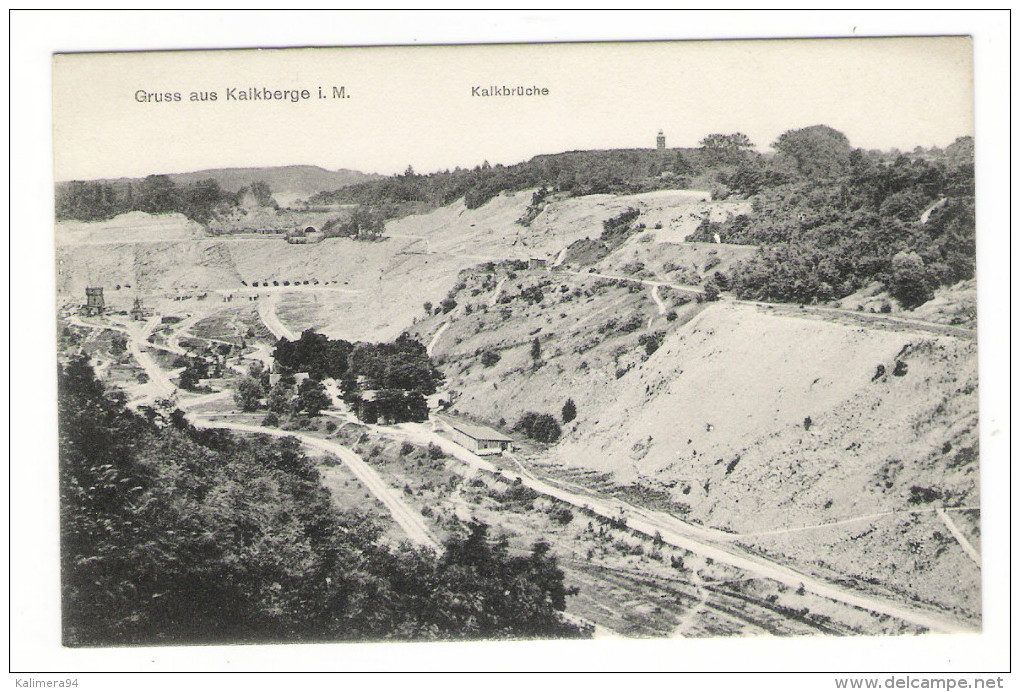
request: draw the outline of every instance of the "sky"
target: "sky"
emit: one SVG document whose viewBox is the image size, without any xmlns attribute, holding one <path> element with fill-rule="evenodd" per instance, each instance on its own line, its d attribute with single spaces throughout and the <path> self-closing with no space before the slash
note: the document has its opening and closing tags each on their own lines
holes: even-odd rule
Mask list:
<svg viewBox="0 0 1020 692">
<path fill-rule="evenodd" d="M 855 147 L 882 148 L 944 145 L 973 132 L 972 44 L 969 38 L 854 39 L 663 42 L 115 53 L 57 55 L 53 65 L 54 164 L 56 180 L 147 175 L 214 168 L 305 164 L 386 174 L 403 172 L 409 164 L 419 173 L 489 163 L 513 164 L 539 154 L 584 149 L 652 147 L 659 128 L 666 133 L 668 147 L 694 147 L 705 134 L 743 132 L 763 151 L 786 130 L 824 123 L 845 133 Z M 228 88 L 309 89 L 311 99 L 297 101 L 244 101 L 227 99 Z M 542 96 L 473 96 L 472 88 L 494 85 L 548 88 Z M 138 93 L 180 93 L 182 101 L 157 102 Z M 216 102 L 190 102 L 191 92 L 217 94 Z M 344 87 L 344 99 L 331 98 L 333 87 Z"/>
</svg>

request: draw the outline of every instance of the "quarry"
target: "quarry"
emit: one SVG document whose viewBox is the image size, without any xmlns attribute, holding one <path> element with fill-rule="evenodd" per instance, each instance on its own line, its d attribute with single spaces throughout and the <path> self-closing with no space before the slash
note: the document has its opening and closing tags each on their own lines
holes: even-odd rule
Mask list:
<svg viewBox="0 0 1020 692">
<path fill-rule="evenodd" d="M 601 634 L 633 637 L 961 632 L 981 630 L 980 507 L 978 459 L 977 356 L 973 319 L 973 280 L 945 289 L 917 309 L 882 312 L 880 291 L 862 292 L 839 302 L 796 305 L 712 295 L 713 277 L 749 258 L 755 246 L 685 240 L 706 222 L 722 223 L 750 210 L 746 199 L 714 199 L 710 191 L 676 190 L 552 197 L 533 207 L 535 189 L 502 193 L 474 209 L 463 200 L 389 220 L 377 241 L 330 237 L 292 244 L 281 237 L 211 235 L 184 215 L 131 212 L 106 221 L 57 223 L 57 300 L 62 353 L 86 352 L 105 382 L 122 390 L 137 407 L 170 399 L 196 426 L 295 437 L 312 452 L 335 503 L 367 511 L 384 529 L 385 540 L 438 546 L 465 521 L 482 521 L 518 552 L 544 539 L 575 591 L 565 612 Z M 390 342 L 405 333 L 421 344 L 444 377 L 440 399 L 426 421 L 380 425 L 361 422 L 326 382 L 331 405 L 288 430 L 267 425 L 262 414 L 239 410 L 233 393 L 256 361 L 269 372 L 278 339 L 296 340 L 306 329 L 349 342 Z M 457 441 L 452 424 L 490 429 L 510 441 L 484 458 Z M 538 443 L 513 427 L 528 412 L 552 415 L 562 427 L 555 440 Z M 184 359 L 198 357 L 210 367 L 198 390 L 181 388 Z M 633 209 L 639 222 L 622 237 L 601 234 L 605 223 Z M 323 213 L 290 211 L 293 224 L 321 227 Z M 102 310 L 85 313 L 86 290 L 102 287 Z"/>
</svg>

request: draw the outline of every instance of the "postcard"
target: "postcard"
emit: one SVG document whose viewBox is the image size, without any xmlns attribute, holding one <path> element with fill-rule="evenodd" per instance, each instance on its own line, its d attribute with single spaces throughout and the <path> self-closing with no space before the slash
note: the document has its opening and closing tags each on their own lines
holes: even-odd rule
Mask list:
<svg viewBox="0 0 1020 692">
<path fill-rule="evenodd" d="M 64 647 L 100 647 L 641 638 L 658 640 L 981 633 L 983 617 L 975 218 L 973 44 L 968 37 L 932 37 L 62 53 L 52 57 L 62 638 Z"/>
</svg>

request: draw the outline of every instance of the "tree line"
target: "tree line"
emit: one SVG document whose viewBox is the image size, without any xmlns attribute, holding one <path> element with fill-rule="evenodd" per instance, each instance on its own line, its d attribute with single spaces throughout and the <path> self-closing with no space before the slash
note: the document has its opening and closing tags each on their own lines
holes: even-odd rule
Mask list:
<svg viewBox="0 0 1020 692">
<path fill-rule="evenodd" d="M 235 192 L 224 190 L 216 179 L 210 178 L 188 185 L 178 186 L 168 175 L 151 175 L 141 180 L 95 181 L 74 181 L 57 184 L 55 192 L 55 214 L 57 220 L 72 220 L 93 221 L 109 219 L 117 215 L 133 211 L 140 211 L 152 214 L 179 213 L 198 223 L 206 224 L 217 214 L 228 212 L 250 196 L 259 206 L 276 207 L 269 185 L 263 181 L 258 181 Z"/>
<path fill-rule="evenodd" d="M 294 439 L 250 439 L 222 431 L 194 429 L 178 410 L 129 411 L 121 393 L 107 392 L 84 357 L 61 368 L 58 377 L 60 476 L 62 626 L 65 646 L 85 646 L 369 640 L 412 640 L 584 636 L 588 633 L 562 619 L 568 593 L 556 560 L 542 542 L 524 556 L 510 556 L 505 540 L 493 540 L 482 523 L 465 526 L 440 553 L 407 545 L 394 549 L 379 541 L 380 528 L 362 513 L 338 510 L 321 484 L 318 471 Z"/>
<path fill-rule="evenodd" d="M 635 149 L 578 151 L 538 156 L 528 161 L 508 166 L 500 164 L 493 166 L 486 162 L 471 169 L 459 168 L 422 175 L 409 168 L 402 174 L 320 193 L 309 199 L 312 204 L 359 204 L 375 210 L 388 218 L 447 205 L 463 198 L 468 209 L 478 208 L 502 193 L 537 188 L 573 196 L 616 193 L 627 194 L 663 189 L 680 189 L 689 184 L 691 177 L 717 166 L 719 157 L 715 148 L 704 146 L 700 148 L 666 150 Z"/>
</svg>

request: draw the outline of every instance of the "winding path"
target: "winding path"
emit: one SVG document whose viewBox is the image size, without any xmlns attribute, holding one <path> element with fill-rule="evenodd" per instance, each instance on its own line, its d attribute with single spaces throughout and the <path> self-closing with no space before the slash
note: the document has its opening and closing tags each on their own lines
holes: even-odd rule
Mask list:
<svg viewBox="0 0 1020 692">
<path fill-rule="evenodd" d="M 628 276 L 611 275 L 595 272 L 583 272 L 571 270 L 557 270 L 559 273 L 570 274 L 583 277 L 594 277 L 622 281 L 632 282 L 654 287 L 660 287 L 664 286 L 676 290 L 701 295 L 704 293 L 704 289 L 696 286 L 677 284 L 661 281 L 644 279 Z"/>
<path fill-rule="evenodd" d="M 304 445 L 328 452 L 340 458 L 360 482 L 374 494 L 390 513 L 396 522 L 413 542 L 439 550 L 440 546 L 425 524 L 420 514 L 404 503 L 397 491 L 392 488 L 356 453 L 340 444 L 295 431 L 285 431 L 274 428 L 209 419 L 192 414 L 187 414 L 188 420 L 197 427 L 223 429 L 241 432 L 264 434 L 276 437 L 295 437 Z"/>
<path fill-rule="evenodd" d="M 442 335 L 449 325 L 449 322 L 444 322 L 430 340 L 426 348 L 426 353 L 430 358 L 433 354 L 433 351 Z"/>
<path fill-rule="evenodd" d="M 294 341 L 298 339 L 294 332 L 284 325 L 277 315 L 276 310 L 278 299 L 278 294 L 271 294 L 264 299 L 260 298 L 257 303 L 257 311 L 260 318 L 268 329 L 277 340 L 284 338 L 290 341 Z"/>
<path fill-rule="evenodd" d="M 497 283 L 495 287 L 493 295 L 488 304 L 489 307 L 495 307 L 501 294 L 502 288 L 507 279 L 503 276 Z"/>
<path fill-rule="evenodd" d="M 952 520 L 943 508 L 936 508 L 937 514 L 971 560 L 980 568 L 981 566 L 981 557 L 979 553 Z"/>
<path fill-rule="evenodd" d="M 518 474 L 500 469 L 490 462 L 420 424 L 408 423 L 393 427 L 367 426 L 378 432 L 423 443 L 432 442 L 440 446 L 444 451 L 475 469 L 497 474 L 513 481 L 517 480 L 541 494 L 551 497 L 610 519 L 624 518 L 630 530 L 652 537 L 657 536 L 668 544 L 783 584 L 794 589 L 801 588 L 819 596 L 869 611 L 888 615 L 934 632 L 949 633 L 974 631 L 974 626 L 937 613 L 917 610 L 816 577 L 743 551 L 724 542 L 717 544 L 708 536 L 724 532 L 691 525 L 665 513 L 640 509 L 621 501 L 572 492 L 552 485 L 531 475 Z"/>
</svg>

